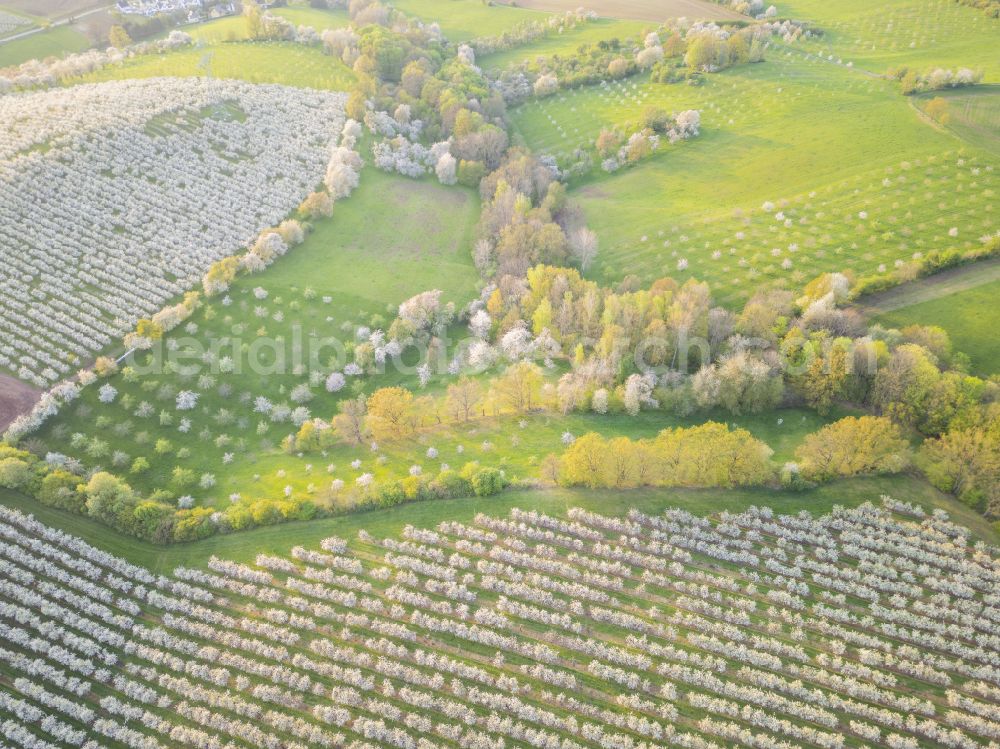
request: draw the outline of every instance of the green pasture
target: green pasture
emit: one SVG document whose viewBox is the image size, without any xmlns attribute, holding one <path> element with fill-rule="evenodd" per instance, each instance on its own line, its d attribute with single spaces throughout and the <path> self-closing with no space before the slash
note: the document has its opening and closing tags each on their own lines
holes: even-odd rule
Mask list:
<svg viewBox="0 0 1000 749">
<path fill-rule="evenodd" d="M 642 77 L 613 84 L 576 89 L 520 106 L 512 114 L 517 135 L 533 148 L 571 164 L 575 148 L 588 149 L 599 162 L 592 145 L 602 128 L 619 127 L 625 134 L 639 129 L 644 109 L 654 106 L 673 112 L 691 108 L 701 110 L 702 135 L 676 145 L 663 144 L 653 157 L 608 176 L 598 168 L 570 191 L 582 204 L 602 243 L 591 275 L 610 282 L 632 272 L 647 280 L 666 275 L 711 281 L 718 301 L 736 305 L 762 285 L 798 286 L 822 272 L 832 270 L 872 273 L 933 249 L 974 246 L 982 236 L 996 230 L 995 195 L 1000 184 L 993 157 L 924 120 L 888 83 L 827 62 L 809 61 L 779 48 L 771 51 L 766 62 L 707 76 L 701 86 L 658 84 Z M 766 201 L 775 204 L 770 212 L 762 210 Z"/>
<path fill-rule="evenodd" d="M 512 28 L 525 21 L 544 19 L 551 14 L 528 10 L 475 0 L 392 0 L 391 5 L 409 16 L 418 18 L 427 23 L 438 23 L 444 36 L 452 42 L 466 41 L 479 37 L 496 36 Z"/>
<path fill-rule="evenodd" d="M 253 83 L 275 83 L 292 86 L 332 90 L 344 90 L 350 87 L 355 76 L 347 66 L 325 54 L 317 47 L 307 47 L 290 42 L 223 42 L 169 52 L 159 55 L 144 55 L 130 59 L 121 64 L 109 66 L 77 79 L 72 82 L 89 82 L 169 76 L 180 77 L 209 75 L 216 78 L 244 80 Z"/>
<path fill-rule="evenodd" d="M 999 72 L 996 41 L 1000 32 L 1000 19 L 989 18 L 983 11 L 948 0 L 888 0 L 877 2 L 866 0 L 839 0 L 833 3 L 822 0 L 788 0 L 777 4 L 780 16 L 804 21 L 823 32 L 818 39 L 797 45 L 812 53 L 844 62 L 880 74 L 892 67 L 907 66 L 922 70 L 938 67 L 984 69 L 988 79 L 995 79 Z"/>
</svg>

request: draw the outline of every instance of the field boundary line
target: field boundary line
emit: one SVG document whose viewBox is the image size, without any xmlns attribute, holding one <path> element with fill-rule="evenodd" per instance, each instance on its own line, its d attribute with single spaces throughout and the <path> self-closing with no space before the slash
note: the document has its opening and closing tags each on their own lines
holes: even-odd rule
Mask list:
<svg viewBox="0 0 1000 749">
<path fill-rule="evenodd" d="M 857 308 L 868 317 L 872 317 L 974 288 L 1000 279 L 1000 258 L 991 258 L 986 260 L 975 262 L 906 283 L 892 289 L 876 293 L 864 298 L 856 303 Z"/>
</svg>

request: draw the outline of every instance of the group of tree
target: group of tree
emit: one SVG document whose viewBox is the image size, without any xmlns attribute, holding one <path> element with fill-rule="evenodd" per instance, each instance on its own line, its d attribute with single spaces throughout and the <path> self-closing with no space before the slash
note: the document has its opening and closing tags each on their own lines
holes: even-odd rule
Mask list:
<svg viewBox="0 0 1000 749">
<path fill-rule="evenodd" d="M 1000 232 L 982 238 L 980 244 L 968 249 L 953 248 L 931 251 L 918 258 L 903 263 L 897 267 L 880 273 L 858 277 L 852 280 L 851 295 L 854 299 L 885 290 L 913 280 L 940 272 L 949 268 L 1000 255 Z M 943 110 L 938 109 L 937 115 Z"/>
<path fill-rule="evenodd" d="M 359 122 L 381 118 L 387 128 L 419 142 L 432 143 L 450 140 L 450 157 L 456 160 L 453 173 L 460 182 L 475 186 L 486 171 L 496 167 L 508 145 L 505 124 L 505 106 L 502 96 L 492 90 L 482 72 L 475 64 L 475 54 L 470 47 L 450 48 L 435 24 L 424 24 L 374 0 L 356 0 L 350 4 L 352 27 L 325 31 L 322 38 L 325 50 L 352 67 L 356 81 L 347 102 L 347 114 Z"/>
<path fill-rule="evenodd" d="M 573 441 L 560 458 L 549 457 L 544 464 L 547 477 L 564 485 L 622 489 L 644 486 L 679 487 L 720 487 L 757 486 L 767 483 L 774 475 L 770 448 L 743 429 L 731 429 L 725 425 L 711 421 L 694 427 L 666 429 L 655 438 L 647 440 L 633 440 L 627 437 L 606 438 L 595 432 L 588 433 Z"/>
<path fill-rule="evenodd" d="M 622 489 L 642 486 L 726 488 L 774 484 L 780 474 L 771 460 L 772 449 L 745 430 L 709 421 L 698 426 L 663 430 L 656 438 L 635 440 L 622 436 L 610 438 L 591 432 L 575 440 L 560 457 L 550 456 L 543 463 L 543 478 L 566 485 Z M 841 419 L 806 437 L 796 452 L 797 463 L 786 464 L 780 477 L 791 488 L 848 477 L 899 472 L 911 465 L 911 449 L 899 426 L 886 417 L 862 416 Z"/>
<path fill-rule="evenodd" d="M 757 26 L 750 26 L 739 30 L 729 31 L 708 28 L 697 33 L 687 33 L 685 41 L 684 62 L 687 67 L 696 71 L 715 72 L 735 65 L 762 62 L 767 39 Z"/>
<path fill-rule="evenodd" d="M 960 4 L 983 10 L 990 18 L 1000 18 L 1000 0 L 955 0 Z"/>
<path fill-rule="evenodd" d="M 963 67 L 953 71 L 949 69 L 937 68 L 925 71 L 920 71 L 904 66 L 887 71 L 889 77 L 899 81 L 902 93 L 908 95 L 929 91 L 934 91 L 975 85 L 981 82 L 983 77 L 983 72 Z"/>
<path fill-rule="evenodd" d="M 868 474 L 898 473 L 909 467 L 911 459 L 911 447 L 898 424 L 885 417 L 866 415 L 858 417 L 846 417 L 830 424 L 807 436 L 796 451 L 797 464 L 794 469 L 807 481 L 823 482 L 835 479 Z"/>
<path fill-rule="evenodd" d="M 836 404 L 865 409 L 881 419 L 846 423 L 814 440 L 811 449 L 839 443 L 845 455 L 803 459 L 802 474 L 818 480 L 856 470 L 848 459 L 846 470 L 836 467 L 866 436 L 866 428 L 895 429 L 927 439 L 917 461 L 937 485 L 955 492 L 981 510 L 1000 514 L 986 487 L 997 485 L 991 458 L 963 464 L 959 473 L 945 458 L 966 445 L 996 444 L 1000 381 L 969 375 L 967 358 L 953 350 L 946 332 L 935 326 L 911 326 L 897 330 L 868 325 L 855 310 L 842 306 L 848 300 L 851 282 L 844 274 L 823 274 L 797 295 L 782 289 L 761 290 L 737 313 L 713 306 L 707 286 L 691 279 L 682 285 L 666 277 L 644 289 L 628 278 L 616 287 L 601 287 L 571 268 L 542 265 L 530 268 L 524 278 L 504 277 L 489 294 L 481 311 L 495 340 L 506 353 L 505 343 L 517 339 L 522 352 L 534 352 L 531 336 L 546 340 L 545 356 L 565 359 L 571 366 L 559 379 L 554 396 L 541 399 L 545 408 L 636 413 L 642 409 L 658 409 L 686 417 L 696 410 L 723 409 L 733 414 L 761 413 L 783 405 L 805 404 L 826 415 Z M 875 462 L 880 468 L 909 466 L 908 451 L 897 449 L 900 436 L 890 431 L 875 432 L 889 451 Z"/>
<path fill-rule="evenodd" d="M 487 55 L 532 43 L 551 35 L 561 35 L 588 22 L 596 20 L 597 14 L 592 11 L 587 11 L 581 8 L 574 11 L 568 11 L 560 15 L 553 14 L 543 19 L 529 19 L 521 21 L 512 27 L 492 36 L 482 36 L 472 39 L 469 43 L 477 55 Z"/>
<path fill-rule="evenodd" d="M 67 511 L 86 515 L 130 535 L 159 543 L 198 537 L 214 531 L 207 526 L 208 518 L 204 509 L 178 509 L 156 498 L 144 498 L 121 478 L 107 472 L 95 472 L 88 478 L 76 475 L 65 469 L 54 467 L 27 451 L 0 444 L 0 486 L 29 494 L 43 504 Z"/>
<path fill-rule="evenodd" d="M 520 103 L 533 94 L 543 96 L 553 93 L 559 89 L 570 89 L 603 82 L 618 80 L 637 74 L 641 69 L 635 58 L 635 40 L 614 38 L 583 44 L 571 53 L 535 56 L 503 69 L 495 74 L 497 84 L 509 105 Z M 536 86 L 540 79 L 544 82 Z"/>
<path fill-rule="evenodd" d="M 540 263 L 562 265 L 570 260 L 572 248 L 570 238 L 585 228 L 580 210 L 566 200 L 566 186 L 559 181 L 551 165 L 543 163 L 535 156 L 519 148 L 511 148 L 498 168 L 483 179 L 479 187 L 483 204 L 474 256 L 477 267 L 485 277 L 500 279 L 523 279 L 529 268 Z"/>
<path fill-rule="evenodd" d="M 443 396 L 422 395 L 416 397 L 411 390 L 400 386 L 377 388 L 371 395 L 342 398 L 338 403 L 337 412 L 329 421 L 313 419 L 303 423 L 296 434 L 287 438 L 285 446 L 288 451 L 320 451 L 328 449 L 338 442 L 357 446 L 411 440 L 419 430 L 449 424 L 461 424 L 476 419 L 552 409 L 554 404 L 552 397 L 543 395 L 544 376 L 541 368 L 534 363 L 522 361 L 512 364 L 484 382 L 463 375 L 449 384 Z"/>
<path fill-rule="evenodd" d="M 338 492 L 335 503 L 315 501 L 311 496 L 239 498 L 221 510 L 208 507 L 177 508 L 169 504 L 163 490 L 145 498 L 122 478 L 106 471 L 98 471 L 84 477 L 52 465 L 29 452 L 0 443 L 0 487 L 28 494 L 44 505 L 87 516 L 126 534 L 159 544 L 197 540 L 219 533 L 239 531 L 294 520 L 302 520 L 374 506 L 385 507 L 416 499 L 480 496 L 489 496 L 502 490 L 508 481 L 501 470 L 474 462 L 467 463 L 459 470 L 444 469 L 436 475 L 421 475 L 346 488 Z"/>
<path fill-rule="evenodd" d="M 627 137 L 619 128 L 602 129 L 595 142 L 595 148 L 601 160 L 601 166 L 604 171 L 613 172 L 624 166 L 634 164 L 648 157 L 658 150 L 663 136 L 672 144 L 699 135 L 701 121 L 699 110 L 686 110 L 676 114 L 670 114 L 659 107 L 646 107 L 643 113 L 641 127 Z"/>
<path fill-rule="evenodd" d="M 296 37 L 296 29 L 290 22 L 283 18 L 272 14 L 262 9 L 255 0 L 245 0 L 242 4 L 242 10 L 247 32 L 247 38 L 253 41 L 293 41 Z"/>
</svg>

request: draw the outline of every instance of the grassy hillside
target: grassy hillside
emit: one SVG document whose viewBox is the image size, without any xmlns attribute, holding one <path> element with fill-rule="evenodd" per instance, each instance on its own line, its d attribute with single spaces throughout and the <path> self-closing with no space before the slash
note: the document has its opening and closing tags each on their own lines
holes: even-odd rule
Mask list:
<svg viewBox="0 0 1000 749">
<path fill-rule="evenodd" d="M 167 76 L 205 76 L 238 79 L 256 83 L 271 83 L 320 89 L 343 90 L 349 87 L 354 78 L 353 72 L 342 63 L 327 56 L 318 48 L 306 47 L 288 42 L 238 42 L 234 43 L 217 43 L 198 48 L 188 48 L 159 55 L 150 55 L 133 58 L 120 65 L 110 66 L 80 78 L 76 82 L 86 82 Z"/>
<path fill-rule="evenodd" d="M 630 39 L 638 40 L 643 31 L 655 28 L 656 24 L 642 21 L 601 18 L 594 21 L 579 25 L 560 34 L 553 34 L 537 40 L 531 44 L 515 47 L 509 50 L 481 56 L 477 60 L 477 64 L 487 70 L 499 70 L 521 61 L 544 55 L 572 56 L 581 45 L 617 38 L 623 41 Z"/>
<path fill-rule="evenodd" d="M 408 15 L 419 18 L 428 23 L 434 22 L 438 23 L 445 37 L 454 42 L 466 41 L 482 36 L 494 36 L 509 30 L 519 24 L 528 21 L 547 18 L 546 13 L 473 0 L 393 0 L 392 5 Z"/>
<path fill-rule="evenodd" d="M 608 176 L 599 170 L 570 192 L 581 201 L 602 242 L 592 276 L 611 281 L 633 272 L 646 280 L 664 275 L 712 281 L 718 299 L 738 305 L 760 284 L 798 285 L 824 271 L 848 269 L 863 275 L 936 248 L 975 246 L 980 236 L 996 230 L 995 197 L 1000 181 L 993 157 L 924 122 L 893 86 L 844 67 L 775 50 L 765 63 L 707 76 L 703 86 L 665 85 L 641 79 L 607 87 L 595 86 L 564 93 L 517 108 L 512 116 L 518 133 L 530 146 L 568 161 L 574 148 L 590 149 L 601 128 L 617 126 L 627 134 L 640 127 L 643 110 L 652 105 L 670 111 L 700 109 L 703 129 L 699 138 L 674 146 L 665 145 L 652 158 Z M 765 201 L 775 204 L 770 212 L 761 210 Z"/>
<path fill-rule="evenodd" d="M 821 0 L 788 0 L 777 5 L 783 17 L 807 20 L 824 33 L 820 39 L 807 45 L 811 52 L 852 62 L 855 66 L 880 73 L 891 67 L 905 65 L 921 69 L 937 67 L 958 67 L 985 68 L 988 77 L 995 79 L 999 73 L 995 39 L 1000 31 L 1000 19 L 991 18 L 981 11 L 949 0 L 892 0 L 876 3 L 865 0 L 842 0 L 832 3 Z"/>
<path fill-rule="evenodd" d="M 249 360 L 248 350 L 273 341 L 288 357 L 280 366 L 270 348 L 261 350 L 259 371 L 239 370 L 213 378 L 212 386 L 199 385 L 195 378 L 155 365 L 155 371 L 129 383 L 121 375 L 112 379 L 122 396 L 113 404 L 100 404 L 94 391 L 83 398 L 82 403 L 39 435 L 53 449 L 85 457 L 72 443 L 75 432 L 105 439 L 111 452 L 88 459 L 89 464 L 107 463 L 119 449 L 131 458 L 144 454 L 153 466 L 147 474 L 130 478 L 147 491 L 167 485 L 174 466 L 218 474 L 218 484 L 210 494 L 221 505 L 233 491 L 250 496 L 276 496 L 289 484 L 299 493 L 314 482 L 323 491 L 337 475 L 352 482 L 355 474 L 347 464 L 359 455 L 374 465 L 368 449 L 341 447 L 325 459 L 317 455 L 300 459 L 280 451 L 279 442 L 294 429 L 290 424 L 275 424 L 265 433 L 255 431 L 261 415 L 252 413 L 251 398 L 264 395 L 276 403 L 287 401 L 293 386 L 309 382 L 306 368 L 329 373 L 338 349 L 316 343 L 329 338 L 350 341 L 357 326 L 386 327 L 400 302 L 418 292 L 440 288 L 446 300 L 462 305 L 476 294 L 476 274 L 471 261 L 472 230 L 479 213 L 474 193 L 463 188 L 449 188 L 367 170 L 352 197 L 336 205 L 334 216 L 318 223 L 315 232 L 261 276 L 245 276 L 233 284 L 226 301 L 217 298 L 193 316 L 189 324 L 171 336 L 181 354 L 215 347 L 219 357 L 231 354 L 241 362 Z M 189 414 L 193 425 L 188 435 L 177 431 L 178 422 L 134 416 L 138 404 L 145 401 L 172 412 L 175 393 L 192 387 L 205 393 L 197 410 Z M 330 419 L 340 396 L 326 393 L 321 381 L 312 388 L 317 398 L 308 404 L 316 416 Z M 392 462 L 382 470 L 403 475 L 425 449 L 410 444 L 400 463 Z M 152 448 L 160 438 L 170 439 L 176 448 L 160 456 Z M 301 342 L 303 365 L 296 366 L 292 348 Z M 402 377 L 394 372 L 379 380 L 390 385 Z M 339 463 L 339 474 L 328 475 L 327 463 Z M 227 452 L 235 456 L 231 465 L 223 461 Z M 306 358 L 315 350 L 316 361 Z M 315 473 L 306 465 L 316 462 Z"/>
</svg>

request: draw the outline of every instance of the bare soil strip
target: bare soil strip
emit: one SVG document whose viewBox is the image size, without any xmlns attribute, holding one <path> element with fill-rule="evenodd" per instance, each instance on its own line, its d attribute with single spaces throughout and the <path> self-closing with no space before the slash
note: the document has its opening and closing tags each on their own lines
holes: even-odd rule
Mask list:
<svg viewBox="0 0 1000 749">
<path fill-rule="evenodd" d="M 31 409 L 31 408 L 41 395 L 41 391 L 9 375 L 0 373 L 0 433 L 2 433 L 15 418 Z"/>
</svg>

